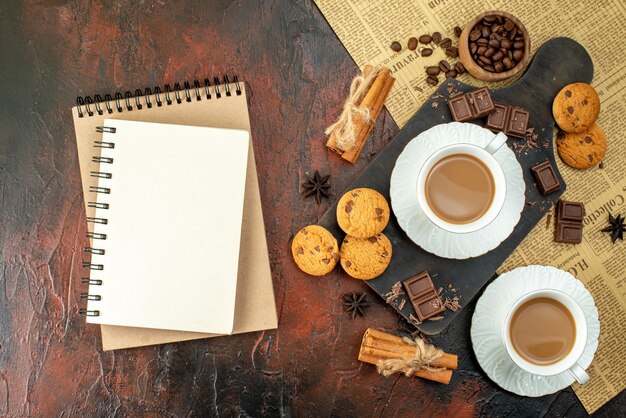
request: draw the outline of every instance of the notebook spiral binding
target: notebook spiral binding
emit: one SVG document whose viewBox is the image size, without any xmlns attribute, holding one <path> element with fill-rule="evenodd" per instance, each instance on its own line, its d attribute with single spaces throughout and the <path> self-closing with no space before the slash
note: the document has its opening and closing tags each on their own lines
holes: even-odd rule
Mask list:
<svg viewBox="0 0 626 418">
<path fill-rule="evenodd" d="M 209 78 L 205 78 L 202 84 L 197 78 L 193 83 L 185 81 L 182 86 L 179 82 L 175 83 L 173 88 L 168 84 L 164 84 L 163 91 L 158 85 L 152 89 L 147 86 L 144 90 L 136 89 L 133 94 L 130 90 L 123 93 L 117 91 L 114 95 L 106 94 L 103 99 L 99 94 L 92 96 L 78 96 L 76 100 L 77 113 L 80 118 L 87 116 L 102 115 L 106 112 L 111 115 L 115 111 L 120 112 L 146 109 L 152 108 L 155 104 L 158 107 L 187 102 L 216 99 L 220 99 L 222 95 L 232 96 L 229 76 L 225 75 L 221 79 L 214 75 L 212 84 Z M 243 92 L 237 75 L 233 75 L 233 82 L 235 86 L 235 94 L 239 96 Z M 164 96 L 165 102 L 160 98 Z"/>
<path fill-rule="evenodd" d="M 111 188 L 102 186 L 99 184 L 96 186 L 89 186 L 89 192 L 95 195 L 94 201 L 88 201 L 88 207 L 104 210 L 110 209 L 108 203 L 98 201 L 98 196 L 104 194 L 111 194 Z M 113 174 L 109 171 L 105 171 L 104 164 L 113 164 L 113 158 L 97 155 L 92 157 L 92 161 L 100 163 L 102 167 L 96 171 L 91 171 L 89 176 L 99 179 L 103 179 L 107 180 L 112 178 Z M 91 239 L 95 243 L 84 248 L 85 253 L 98 256 L 105 255 L 106 250 L 103 248 L 96 248 L 95 240 L 107 240 L 107 235 L 99 232 L 87 232 L 86 237 Z M 104 265 L 96 262 L 92 261 L 83 261 L 82 265 L 84 269 L 103 271 Z M 115 149 L 115 143 L 110 141 L 96 140 L 94 143 L 94 148 L 109 149 Z M 99 279 L 93 279 L 89 277 L 82 277 L 81 282 L 90 286 L 103 286 L 103 281 Z M 89 301 L 102 301 L 101 295 L 93 294 L 82 292 L 79 298 Z M 87 222 L 92 224 L 107 225 L 109 219 L 101 217 L 87 217 Z M 89 316 L 100 316 L 100 311 L 95 309 L 79 308 L 79 314 Z M 115 134 L 117 128 L 104 126 L 97 126 L 95 132 Z"/>
</svg>

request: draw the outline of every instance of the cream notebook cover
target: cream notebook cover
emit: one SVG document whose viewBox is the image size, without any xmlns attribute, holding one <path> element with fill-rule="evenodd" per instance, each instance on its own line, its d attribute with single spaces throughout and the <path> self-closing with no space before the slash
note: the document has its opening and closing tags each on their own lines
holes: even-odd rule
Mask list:
<svg viewBox="0 0 626 418">
<path fill-rule="evenodd" d="M 94 148 L 101 148 L 98 171 L 89 172 L 95 183 L 88 191 L 90 205 L 96 208 L 95 217 L 88 217 L 86 221 L 93 224 L 90 267 L 91 271 L 86 316 L 89 323 L 228 334 L 232 332 L 249 138 L 248 131 L 108 119 L 104 119 L 104 125 L 96 129 L 103 131 L 102 140 L 94 142 Z"/>
<path fill-rule="evenodd" d="M 154 93 L 146 89 L 147 96 L 131 96 L 129 92 L 126 99 L 111 100 L 96 104 L 98 97 L 78 99 L 78 105 L 72 109 L 76 133 L 78 153 L 84 190 L 88 190 L 91 183 L 90 171 L 97 170 L 98 164 L 90 160 L 94 154 L 93 142 L 103 136 L 95 131 L 95 126 L 102 126 L 105 118 L 179 124 L 195 126 L 212 126 L 249 131 L 245 84 L 241 83 L 227 83 L 220 86 L 213 85 L 207 88 L 206 84 L 198 89 L 186 89 L 176 93 Z M 242 333 L 276 328 L 278 323 L 270 270 L 253 147 L 249 146 L 248 165 L 246 180 L 233 333 Z M 117 326 L 101 325 L 103 350 L 109 350 L 220 336 L 213 334 Z M 88 194 L 84 193 L 87 216 L 95 216 L 95 209 L 88 207 Z M 176 98 L 177 93 L 181 99 L 180 104 Z M 169 95 L 171 105 L 166 104 Z M 140 110 L 136 103 L 143 105 Z"/>
</svg>

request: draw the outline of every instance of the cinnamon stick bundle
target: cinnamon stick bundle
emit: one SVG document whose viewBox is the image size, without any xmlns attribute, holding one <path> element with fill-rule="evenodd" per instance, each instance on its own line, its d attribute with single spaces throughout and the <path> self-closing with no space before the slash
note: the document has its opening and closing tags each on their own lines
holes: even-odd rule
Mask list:
<svg viewBox="0 0 626 418">
<path fill-rule="evenodd" d="M 358 160 L 368 137 L 375 124 L 376 120 L 395 81 L 388 68 L 380 68 L 364 93 L 358 94 L 361 89 L 355 90 L 355 97 L 349 97 L 344 108 L 344 113 L 352 104 L 357 104 L 357 110 L 350 113 L 343 124 L 338 122 L 331 127 L 330 136 L 326 144 L 328 148 L 340 154 L 344 160 L 354 163 Z M 365 80 L 369 80 L 375 70 L 373 66 L 366 64 L 361 77 Z M 348 145 L 344 147 L 337 139 L 338 135 L 345 136 L 346 131 L 352 134 L 349 138 Z"/>
<path fill-rule="evenodd" d="M 370 364 L 379 365 L 382 361 L 391 359 L 410 360 L 415 356 L 417 347 L 409 344 L 401 337 L 395 336 L 370 328 L 368 328 L 364 334 L 358 357 L 359 361 L 365 362 Z M 452 371 L 457 369 L 458 365 L 458 356 L 444 352 L 441 356 L 430 363 L 429 366 L 434 370 L 415 370 L 412 375 L 445 384 L 449 384 L 452 376 Z"/>
</svg>

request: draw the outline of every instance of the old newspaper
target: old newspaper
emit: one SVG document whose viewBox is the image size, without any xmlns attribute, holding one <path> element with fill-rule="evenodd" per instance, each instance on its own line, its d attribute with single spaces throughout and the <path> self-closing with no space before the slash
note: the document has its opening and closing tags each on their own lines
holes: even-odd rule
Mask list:
<svg viewBox="0 0 626 418">
<path fill-rule="evenodd" d="M 455 26 L 463 26 L 472 17 L 486 10 L 504 10 L 516 15 L 525 24 L 531 35 L 532 53 L 547 39 L 558 36 L 569 36 L 584 45 L 593 59 L 595 70 L 593 84 L 601 98 L 602 108 L 598 122 L 606 134 L 609 145 L 603 169 L 595 168 L 584 171 L 573 170 L 559 162 L 559 167 L 568 185 L 564 199 L 585 202 L 587 213 L 584 223 L 584 242 L 578 245 L 558 244 L 553 242 L 554 224 L 547 225 L 548 215 L 529 235 L 501 268 L 501 272 L 521 265 L 536 264 L 554 265 L 570 272 L 583 281 L 594 297 L 600 314 L 601 332 L 599 348 L 590 369 L 591 381 L 584 386 L 574 385 L 574 390 L 588 412 L 593 412 L 626 387 L 626 242 L 618 241 L 613 245 L 608 234 L 599 231 L 606 226 L 609 213 L 626 215 L 626 52 L 623 47 L 626 36 L 626 4 L 621 0 L 584 0 L 573 2 L 549 1 L 535 2 L 520 0 L 495 1 L 461 0 L 314 0 L 359 67 L 368 63 L 387 66 L 393 71 L 396 82 L 385 106 L 401 128 L 435 89 L 426 83 L 424 68 L 446 57 L 437 47 L 432 56 L 425 58 L 405 46 L 410 37 L 437 31 L 457 42 L 452 32 Z M 388 47 L 394 40 L 403 44 L 403 50 L 397 54 Z M 458 79 L 476 85 L 485 84 L 466 74 Z"/>
</svg>

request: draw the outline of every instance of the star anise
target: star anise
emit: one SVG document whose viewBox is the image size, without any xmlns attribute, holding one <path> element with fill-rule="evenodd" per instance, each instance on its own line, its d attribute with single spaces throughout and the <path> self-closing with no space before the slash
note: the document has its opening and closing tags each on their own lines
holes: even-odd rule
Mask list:
<svg viewBox="0 0 626 418">
<path fill-rule="evenodd" d="M 617 239 L 623 240 L 623 235 L 626 230 L 626 226 L 624 225 L 625 219 L 619 214 L 615 218 L 609 212 L 609 224 L 611 225 L 601 230 L 604 232 L 611 233 L 611 240 L 613 244 L 617 241 Z"/>
<path fill-rule="evenodd" d="M 304 189 L 303 193 L 305 197 L 309 197 L 314 195 L 316 200 L 317 204 L 321 204 L 322 197 L 328 198 L 330 194 L 329 190 L 331 186 L 330 181 L 330 175 L 321 176 L 317 169 L 312 177 L 307 175 L 307 181 L 301 184 Z"/>
<path fill-rule="evenodd" d="M 367 294 L 365 293 L 358 294 L 354 292 L 350 294 L 345 294 L 343 297 L 344 300 L 343 305 L 346 312 L 354 319 L 358 316 L 365 316 L 365 311 L 370 305 L 367 299 Z"/>
</svg>

